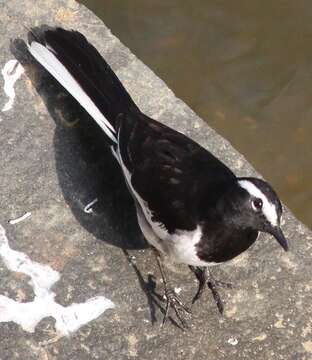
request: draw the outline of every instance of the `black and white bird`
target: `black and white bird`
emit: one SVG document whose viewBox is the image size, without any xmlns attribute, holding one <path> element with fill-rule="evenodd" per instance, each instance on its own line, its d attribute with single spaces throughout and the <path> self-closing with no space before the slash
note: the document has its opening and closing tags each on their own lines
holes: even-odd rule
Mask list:
<svg viewBox="0 0 312 360">
<path fill-rule="evenodd" d="M 189 310 L 170 287 L 165 275 L 159 254 L 168 255 L 175 262 L 189 265 L 199 279 L 199 289 L 193 300 L 198 299 L 207 283 L 210 288 L 221 312 L 223 307 L 216 288 L 220 283 L 214 280 L 209 270 L 210 266 L 226 262 L 236 257 L 246 250 L 256 241 L 259 232 L 265 232 L 274 236 L 285 251 L 289 248 L 280 226 L 282 211 L 282 205 L 276 193 L 268 183 L 260 179 L 247 177 L 239 178 L 224 164 L 201 146 L 186 136 L 150 118 L 141 112 L 111 68 L 98 52 L 80 32 L 56 28 L 45 31 L 39 39 L 34 38 L 29 42 L 29 51 L 34 57 L 80 104 L 92 117 L 105 133 L 113 155 L 119 164 L 129 190 L 135 202 L 139 226 L 145 238 L 156 250 L 158 254 L 157 258 L 164 281 L 167 300 L 165 320 L 170 306 L 174 309 L 183 326 L 187 326 L 184 316 Z"/>
</svg>

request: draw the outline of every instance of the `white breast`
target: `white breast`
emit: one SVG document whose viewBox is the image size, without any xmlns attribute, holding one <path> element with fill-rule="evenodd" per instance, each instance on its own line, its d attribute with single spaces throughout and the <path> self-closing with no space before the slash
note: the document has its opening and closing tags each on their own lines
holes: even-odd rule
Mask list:
<svg viewBox="0 0 312 360">
<path fill-rule="evenodd" d="M 207 266 L 218 265 L 215 263 L 211 263 L 200 260 L 197 255 L 196 246 L 201 239 L 202 231 L 199 225 L 194 231 L 185 231 L 179 230 L 174 234 L 167 233 L 167 236 L 163 239 L 159 238 L 147 220 L 138 203 L 137 206 L 137 213 L 139 226 L 144 236 L 149 243 L 162 253 L 170 257 L 173 262 L 196 266 Z"/>
<path fill-rule="evenodd" d="M 200 226 L 196 226 L 198 227 L 194 231 L 177 230 L 175 234 L 173 234 L 168 242 L 169 247 L 168 251 L 170 256 L 174 259 L 175 262 L 182 263 L 195 266 L 202 266 L 215 265 L 215 263 L 209 263 L 198 258 L 196 246 L 201 239 L 202 235 L 202 230 Z"/>
</svg>

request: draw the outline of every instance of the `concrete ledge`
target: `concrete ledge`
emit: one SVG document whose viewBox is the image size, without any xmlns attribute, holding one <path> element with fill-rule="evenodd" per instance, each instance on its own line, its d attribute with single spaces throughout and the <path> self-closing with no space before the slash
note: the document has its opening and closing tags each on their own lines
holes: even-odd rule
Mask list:
<svg viewBox="0 0 312 360">
<path fill-rule="evenodd" d="M 10 59 L 19 59 L 25 71 L 14 85 L 16 95 L 12 109 L 0 113 L 1 174 L 0 224 L 5 228 L 10 247 L 26 254 L 33 261 L 48 265 L 59 273 L 60 279 L 54 283 L 55 302 L 65 307 L 77 303 L 84 304 L 89 298 L 103 296 L 116 304 L 66 337 L 61 331 L 55 331 L 55 320 L 52 316 L 43 318 L 32 333 L 15 322 L 5 322 L 0 301 L 0 359 L 190 359 L 312 359 L 312 284 L 311 277 L 312 233 L 286 210 L 284 217 L 284 230 L 290 244 L 290 252 L 285 254 L 271 237 L 261 236 L 254 246 L 238 261 L 215 269 L 216 277 L 235 283 L 235 289 L 221 291 L 227 306 L 224 317 L 220 317 L 209 292 L 193 307 L 192 330 L 185 334 L 171 323 L 161 328 L 163 304 L 160 299 L 162 288 L 152 254 L 146 247 L 137 227 L 133 204 L 116 165 L 103 144 L 101 132 L 60 86 L 29 57 L 22 40 L 28 35 L 23 25 L 30 27 L 45 24 L 77 29 L 86 35 L 110 63 L 137 103 L 144 112 L 190 136 L 219 157 L 239 175 L 256 175 L 255 171 L 247 161 L 167 88 L 165 84 L 112 35 L 102 22 L 83 6 L 71 0 L 26 0 L 21 7 L 20 1 L 13 0 L 2 4 L 0 28 L 1 44 L 1 70 Z M 9 270 L 8 261 L 0 251 L 0 294 L 19 302 L 31 302 L 35 300 L 34 285 L 29 283 L 29 274 Z M 169 266 L 172 271 L 171 280 L 181 291 L 181 297 L 190 302 L 197 285 L 193 276 L 186 267 Z M 29 211 L 33 214 L 29 218 L 12 226 L 7 220 L 16 218 Z M 99 198 L 92 214 L 84 213 L 84 206 L 95 198 Z M 8 101 L 3 90 L 0 94 L 0 109 Z"/>
</svg>

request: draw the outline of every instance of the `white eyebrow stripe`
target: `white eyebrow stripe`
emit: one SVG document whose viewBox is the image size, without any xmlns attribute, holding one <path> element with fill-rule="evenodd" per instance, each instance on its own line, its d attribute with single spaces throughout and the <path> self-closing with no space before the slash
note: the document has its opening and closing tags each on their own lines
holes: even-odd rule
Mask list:
<svg viewBox="0 0 312 360">
<path fill-rule="evenodd" d="M 274 204 L 270 203 L 266 196 L 263 193 L 263 192 L 250 181 L 246 180 L 239 180 L 238 183 L 241 188 L 243 188 L 251 195 L 262 200 L 263 204 L 262 211 L 266 218 L 271 224 L 271 225 L 276 226 L 278 223 L 278 217 L 276 209 Z"/>
</svg>

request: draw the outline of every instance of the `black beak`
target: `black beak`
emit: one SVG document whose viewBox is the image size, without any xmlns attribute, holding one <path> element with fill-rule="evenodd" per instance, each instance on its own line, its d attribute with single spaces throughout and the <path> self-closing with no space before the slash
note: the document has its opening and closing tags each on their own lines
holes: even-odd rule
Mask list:
<svg viewBox="0 0 312 360">
<path fill-rule="evenodd" d="M 277 227 L 272 228 L 272 230 L 270 232 L 276 239 L 278 242 L 282 247 L 285 251 L 288 251 L 288 244 L 286 239 L 280 227 L 277 226 Z"/>
</svg>

